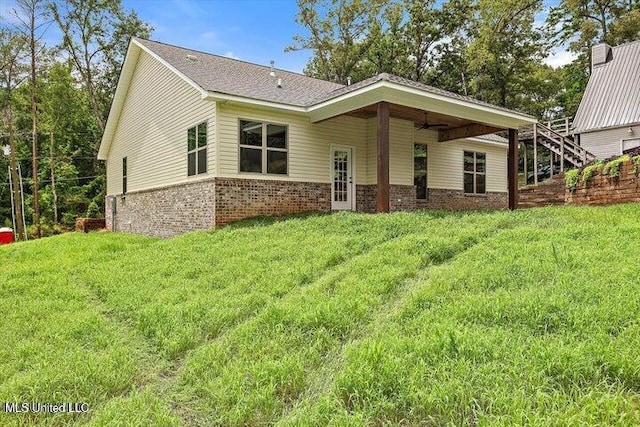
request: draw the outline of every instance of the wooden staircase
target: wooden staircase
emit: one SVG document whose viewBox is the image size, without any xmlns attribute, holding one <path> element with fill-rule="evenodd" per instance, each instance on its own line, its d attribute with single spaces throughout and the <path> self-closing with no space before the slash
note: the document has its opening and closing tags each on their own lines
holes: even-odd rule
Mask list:
<svg viewBox="0 0 640 427">
<path fill-rule="evenodd" d="M 546 148 L 556 154 L 576 167 L 582 167 L 596 159 L 595 156 L 583 148 L 576 144 L 571 136 L 544 124 L 539 123 L 520 128 L 518 136 L 521 143 L 530 144 L 538 144 Z"/>
<path fill-rule="evenodd" d="M 532 185 L 520 188 L 519 191 L 518 208 L 524 208 L 539 207 L 551 205 L 561 205 L 565 204 L 565 194 L 566 186 L 563 172 L 537 185 Z"/>
</svg>

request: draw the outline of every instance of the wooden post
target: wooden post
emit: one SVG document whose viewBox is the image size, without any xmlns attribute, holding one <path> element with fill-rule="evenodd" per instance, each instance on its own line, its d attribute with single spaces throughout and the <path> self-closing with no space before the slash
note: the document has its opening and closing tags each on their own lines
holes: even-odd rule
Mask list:
<svg viewBox="0 0 640 427">
<path fill-rule="evenodd" d="M 390 208 L 389 185 L 389 103 L 382 101 L 377 104 L 377 212 L 389 212 Z"/>
<path fill-rule="evenodd" d="M 527 154 L 528 149 L 527 148 L 527 144 L 525 143 L 523 143 L 524 149 L 524 168 L 523 166 L 524 172 L 524 186 L 527 186 L 528 182 L 527 176 L 528 178 L 527 161 L 528 161 Z"/>
<path fill-rule="evenodd" d="M 560 165 L 560 171 L 563 172 L 564 172 L 564 155 L 565 149 L 564 138 L 561 143 Z"/>
<path fill-rule="evenodd" d="M 552 150 L 550 149 L 549 148 L 550 160 L 550 177 L 553 177 L 554 171 L 554 154 Z"/>
<path fill-rule="evenodd" d="M 537 151 L 537 124 L 534 123 L 533 128 L 533 145 L 534 153 L 533 151 L 534 159 L 534 185 L 538 185 L 538 172 Z"/>
<path fill-rule="evenodd" d="M 508 133 L 509 137 L 508 156 L 508 206 L 510 210 L 514 210 L 517 208 L 518 200 L 518 129 L 509 129 Z"/>
</svg>

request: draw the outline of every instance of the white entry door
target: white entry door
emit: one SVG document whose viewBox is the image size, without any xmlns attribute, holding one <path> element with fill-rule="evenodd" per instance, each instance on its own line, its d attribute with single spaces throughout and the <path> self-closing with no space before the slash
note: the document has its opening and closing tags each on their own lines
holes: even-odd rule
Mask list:
<svg viewBox="0 0 640 427">
<path fill-rule="evenodd" d="M 354 202 L 355 190 L 355 181 L 353 171 L 353 149 L 350 147 L 332 147 L 331 151 L 332 167 L 332 210 L 353 210 L 355 206 Z"/>
</svg>

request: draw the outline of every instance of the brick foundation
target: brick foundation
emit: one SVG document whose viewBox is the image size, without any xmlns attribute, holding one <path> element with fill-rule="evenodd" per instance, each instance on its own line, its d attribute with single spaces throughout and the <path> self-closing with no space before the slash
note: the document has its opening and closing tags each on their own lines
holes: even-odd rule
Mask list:
<svg viewBox="0 0 640 427">
<path fill-rule="evenodd" d="M 260 216 L 274 216 L 305 212 L 331 212 L 331 184 L 236 178 L 213 178 L 207 180 L 188 183 L 151 190 L 127 193 L 126 197 L 119 195 L 106 197 L 106 229 L 166 238 L 194 230 L 216 228 L 238 220 Z M 485 196 L 466 196 L 460 191 L 429 189 L 429 201 L 418 201 L 415 197 L 415 185 L 390 185 L 390 211 L 410 211 L 418 209 L 499 209 L 507 207 L 507 193 L 489 193 Z M 376 212 L 377 185 L 356 185 L 356 205 L 359 212 Z M 115 223 L 111 208 L 114 198 L 116 205 Z"/>
<path fill-rule="evenodd" d="M 234 221 L 257 216 L 275 216 L 302 212 L 331 211 L 331 185 L 322 183 L 294 182 L 251 179 L 227 178 L 215 178 L 216 217 L 214 226 L 219 227 Z"/>
<path fill-rule="evenodd" d="M 107 196 L 105 209 L 107 229 L 165 238 L 199 229 L 209 229 L 214 227 L 214 179 L 183 184 L 156 189 L 128 193 L 124 196 Z M 116 199 L 116 211 L 114 224 L 111 209 L 113 197 Z"/>
<path fill-rule="evenodd" d="M 423 209 L 463 210 L 485 210 L 508 209 L 508 193 L 494 192 L 489 192 L 483 195 L 468 195 L 460 190 L 454 190 L 436 189 L 430 188 L 428 191 L 428 200 L 421 200 L 417 202 L 418 208 Z"/>
<path fill-rule="evenodd" d="M 415 186 L 409 185 L 390 185 L 390 211 L 411 211 L 416 210 L 417 206 L 415 197 L 416 193 Z M 356 208 L 357 212 L 375 213 L 377 209 L 377 185 L 356 185 Z"/>
</svg>

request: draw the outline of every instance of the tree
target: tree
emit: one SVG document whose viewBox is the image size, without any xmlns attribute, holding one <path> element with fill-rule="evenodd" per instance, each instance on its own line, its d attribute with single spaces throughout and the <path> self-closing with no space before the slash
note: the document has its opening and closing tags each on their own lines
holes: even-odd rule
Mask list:
<svg viewBox="0 0 640 427">
<path fill-rule="evenodd" d="M 541 10 L 542 4 L 541 0 L 507 0 L 500 2 L 488 0 L 478 0 L 477 10 L 472 21 L 472 40 L 465 53 L 470 75 L 470 86 L 474 96 L 487 102 L 510 108 L 518 108 L 520 103 L 514 95 L 523 91 L 529 96 L 532 88 L 530 78 L 532 72 L 547 54 L 547 49 L 543 41 L 541 30 L 534 28 L 534 15 Z"/>
<path fill-rule="evenodd" d="M 21 35 L 10 29 L 0 28 L 0 81 L 2 88 L 0 103 L 4 128 L 7 130 L 8 141 L 10 149 L 10 170 L 11 168 L 13 198 L 16 203 L 14 211 L 16 222 L 16 233 L 19 240 L 25 236 L 23 221 L 24 212 L 20 203 L 22 193 L 19 186 L 17 151 L 15 126 L 13 109 L 14 97 L 14 90 L 26 79 L 26 73 L 22 61 L 25 51 L 27 40 Z"/>
<path fill-rule="evenodd" d="M 422 1 L 405 0 L 405 5 L 408 15 L 408 20 L 404 36 L 409 47 L 409 57 L 412 63 L 412 69 L 407 78 L 418 81 L 427 81 L 427 76 L 431 71 L 431 78 L 436 75 L 432 72 L 437 66 L 456 36 L 464 29 L 467 18 L 471 11 L 471 2 L 467 0 L 452 0 L 442 3 L 439 9 L 434 7 L 434 0 Z"/>
<path fill-rule="evenodd" d="M 36 237 L 41 237 L 39 196 L 38 159 L 38 96 L 37 75 L 39 64 L 36 59 L 39 55 L 42 49 L 40 45 L 40 40 L 44 34 L 42 30 L 45 24 L 44 20 L 46 16 L 45 0 L 17 0 L 18 10 L 13 12 L 21 23 L 20 28 L 27 40 L 30 59 L 30 108 L 32 123 L 32 167 L 34 222 L 36 229 Z"/>
<path fill-rule="evenodd" d="M 288 47 L 286 51 L 292 51 L 308 49 L 313 50 L 313 56 L 305 69 L 305 73 L 315 77 L 339 83 L 346 84 L 349 77 L 356 81 L 367 77 L 360 70 L 361 62 L 369 48 L 381 34 L 378 19 L 384 0 L 298 0 L 299 11 L 295 21 L 304 26 L 310 33 L 306 36 L 298 35 L 294 36 L 294 44 Z"/>
<path fill-rule="evenodd" d="M 63 2 L 52 2 L 50 6 L 53 16 L 63 35 L 62 47 L 67 53 L 75 69 L 80 76 L 91 102 L 93 115 L 100 130 L 104 131 L 106 117 L 122 60 L 131 36 L 148 37 L 153 28 L 140 20 L 134 12 L 128 12 L 123 9 L 120 0 L 67 0 Z"/>
<path fill-rule="evenodd" d="M 570 51 L 580 54 L 588 54 L 592 45 L 600 42 L 604 42 L 615 45 L 640 38 L 640 2 L 632 0 L 562 0 L 558 6 L 552 8 L 548 17 L 547 24 L 553 30 L 556 44 L 563 45 L 567 44 Z"/>
<path fill-rule="evenodd" d="M 560 97 L 561 104 L 567 114 L 572 116 L 576 112 L 590 75 L 590 52 L 593 45 L 601 42 L 605 42 L 613 46 L 640 38 L 640 3 L 636 0 L 562 0 L 558 6 L 552 8 L 547 19 L 547 27 L 551 34 L 551 43 L 556 46 L 566 46 L 569 50 L 577 55 L 576 60 L 563 68 L 564 90 Z"/>
</svg>

